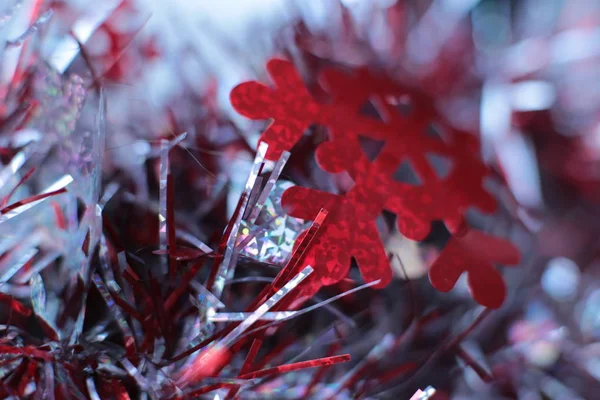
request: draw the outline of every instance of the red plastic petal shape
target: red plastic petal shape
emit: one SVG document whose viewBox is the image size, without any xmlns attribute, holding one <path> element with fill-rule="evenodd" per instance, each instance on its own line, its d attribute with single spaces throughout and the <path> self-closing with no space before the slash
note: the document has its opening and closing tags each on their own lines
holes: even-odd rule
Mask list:
<svg viewBox="0 0 600 400">
<path fill-rule="evenodd" d="M 468 273 L 468 284 L 475 300 L 479 303 L 490 308 L 499 308 L 506 297 L 506 288 L 501 276 L 494 268 L 494 264 L 499 263 L 514 265 L 520 262 L 519 251 L 508 241 L 488 235 L 480 231 L 471 230 L 463 237 L 453 236 L 431 268 L 429 274 L 430 281 L 435 288 L 443 292 L 451 291 L 459 277 L 464 273 Z"/>
<path fill-rule="evenodd" d="M 347 73 L 332 69 L 323 72 L 321 78 L 330 96 L 326 103 L 314 99 L 291 63 L 283 60 L 271 60 L 266 67 L 273 83 L 273 88 L 254 82 L 242 84 L 233 90 L 231 97 L 232 104 L 241 114 L 253 119 L 273 120 L 259 139 L 269 144 L 268 159 L 277 159 L 283 151 L 290 151 L 311 124 L 325 125 L 329 138 L 317 147 L 316 156 L 320 168 L 331 173 L 347 172 L 354 181 L 354 186 L 343 196 L 312 189 L 295 187 L 285 192 L 281 201 L 288 215 L 312 221 L 323 208 L 330 213 L 301 260 L 304 265 L 311 264 L 316 271 L 298 290 L 303 295 L 313 294 L 321 286 L 337 283 L 347 275 L 351 258 L 355 258 L 365 281 L 381 281 L 378 286 L 383 287 L 391 280 L 391 270 L 375 224 L 377 218 L 384 209 L 396 214 L 398 228 L 405 236 L 420 241 L 428 235 L 433 221 L 443 221 L 453 236 L 430 271 L 431 281 L 438 290 L 449 291 L 463 272 L 467 272 L 470 287 L 475 300 L 489 307 L 498 307 L 504 299 L 506 290 L 501 276 L 493 267 L 494 263 L 518 263 L 518 252 L 509 242 L 467 229 L 463 214 L 471 207 L 486 213 L 494 212 L 496 205 L 495 199 L 482 185 L 489 172 L 478 156 L 479 144 L 473 135 L 457 131 L 438 116 L 430 99 L 381 75 L 377 75 L 364 68 Z M 404 162 L 410 165 L 419 182 L 414 184 L 398 180 L 397 171 Z M 383 142 L 383 148 L 375 156 L 362 148 L 360 137 Z M 438 173 L 439 165 L 430 159 L 431 154 L 442 158 L 450 165 Z M 430 135 L 434 121 L 443 128 L 435 135 Z"/>
</svg>

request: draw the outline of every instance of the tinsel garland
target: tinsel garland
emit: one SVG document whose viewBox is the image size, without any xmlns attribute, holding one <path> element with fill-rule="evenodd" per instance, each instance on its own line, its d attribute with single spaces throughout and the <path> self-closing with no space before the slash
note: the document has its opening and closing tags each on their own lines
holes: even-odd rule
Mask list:
<svg viewBox="0 0 600 400">
<path fill-rule="evenodd" d="M 540 7 L 563 18 L 547 30 L 534 19 L 534 0 L 496 5 L 490 2 L 398 1 L 299 3 L 279 15 L 274 4 L 274 29 L 255 22 L 246 36 L 269 39 L 269 47 L 240 46 L 215 27 L 219 18 L 194 20 L 211 6 L 158 5 L 145 1 L 70 2 L 19 0 L 0 5 L 0 353 L 0 393 L 9 399 L 269 399 L 594 398 L 599 377 L 596 258 L 597 130 L 600 102 L 594 100 L 594 88 L 572 82 L 598 60 L 585 16 L 572 5 Z M 487 23 L 501 33 L 515 25 L 513 39 L 492 40 Z M 592 5 L 581 5 L 582 10 L 598 12 Z"/>
</svg>

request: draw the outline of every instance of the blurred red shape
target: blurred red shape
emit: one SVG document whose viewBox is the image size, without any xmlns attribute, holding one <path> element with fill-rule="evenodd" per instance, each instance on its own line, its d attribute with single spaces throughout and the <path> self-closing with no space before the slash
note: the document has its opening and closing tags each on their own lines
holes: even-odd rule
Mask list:
<svg viewBox="0 0 600 400">
<path fill-rule="evenodd" d="M 429 273 L 431 283 L 438 291 L 447 292 L 453 288 L 461 275 L 466 272 L 468 276 L 468 284 L 474 299 L 479 303 L 490 308 L 499 308 L 506 297 L 506 288 L 502 277 L 494 267 L 494 264 L 517 265 L 520 261 L 520 254 L 510 241 L 488 235 L 480 231 L 470 230 L 464 237 L 452 237 L 432 266 Z"/>
<path fill-rule="evenodd" d="M 482 185 L 490 171 L 478 156 L 479 145 L 475 136 L 452 128 L 437 114 L 430 99 L 385 77 L 360 68 L 348 73 L 332 69 L 325 70 L 320 78 L 330 95 L 326 102 L 315 100 L 290 61 L 272 60 L 266 65 L 275 87 L 271 88 L 257 82 L 245 82 L 233 89 L 231 99 L 234 108 L 249 119 L 273 119 L 259 140 L 269 144 L 268 159 L 277 159 L 283 151 L 290 151 L 310 126 L 315 124 L 327 127 L 329 140 L 319 145 L 316 155 L 319 166 L 330 173 L 347 172 L 354 181 L 353 187 L 343 196 L 312 189 L 294 187 L 283 193 L 282 204 L 290 216 L 313 221 L 322 207 L 331 213 L 304 258 L 304 265 L 313 265 L 316 277 L 325 285 L 336 284 L 348 274 L 351 258 L 355 259 L 365 281 L 382 280 L 376 287 L 385 287 L 393 277 L 375 223 L 383 209 L 396 214 L 398 229 L 411 240 L 422 240 L 429 234 L 432 222 L 442 220 L 452 234 L 476 238 L 479 245 L 497 246 L 497 239 L 475 233 L 469 236 L 463 214 L 470 208 L 476 208 L 485 213 L 492 213 L 497 205 L 494 198 Z M 460 271 L 470 271 L 470 280 L 475 299 L 485 305 L 499 306 L 506 295 L 502 277 L 479 256 L 471 255 L 467 259 L 478 262 Z M 461 244 L 463 240 L 454 237 L 436 263 L 436 274 L 454 276 L 457 270 L 453 262 L 455 254 L 478 250 Z M 412 184 L 396 180 L 397 170 L 407 162 L 420 184 Z M 381 142 L 383 146 L 377 154 L 366 155 L 360 137 Z M 432 165 L 432 155 L 450 163 L 441 173 Z M 518 252 L 508 241 L 502 249 L 510 262 Z M 489 288 L 489 297 L 479 291 L 484 287 Z M 432 127 L 435 122 L 442 128 L 434 132 Z M 447 287 L 437 281 L 439 290 Z"/>
</svg>

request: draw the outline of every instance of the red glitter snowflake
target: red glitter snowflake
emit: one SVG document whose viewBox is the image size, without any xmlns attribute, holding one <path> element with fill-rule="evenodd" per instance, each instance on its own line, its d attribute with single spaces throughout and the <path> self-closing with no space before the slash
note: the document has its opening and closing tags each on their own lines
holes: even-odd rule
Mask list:
<svg viewBox="0 0 600 400">
<path fill-rule="evenodd" d="M 318 102 L 310 93 L 292 64 L 281 60 L 271 60 L 267 67 L 274 84 L 273 89 L 258 82 L 242 83 L 231 92 L 231 101 L 237 111 L 250 119 L 273 119 L 259 140 L 269 143 L 268 159 L 277 160 L 283 151 L 291 150 L 311 124 L 327 126 L 329 140 L 319 145 L 316 157 L 321 168 L 332 173 L 346 171 L 354 181 L 354 186 L 343 196 L 308 188 L 294 187 L 284 193 L 282 203 L 291 216 L 313 221 L 321 208 L 330 211 L 327 220 L 305 255 L 304 262 L 313 266 L 322 285 L 332 285 L 347 276 L 351 257 L 356 260 L 364 280 L 368 282 L 379 280 L 378 288 L 387 285 L 392 277 L 389 262 L 375 224 L 376 219 L 384 209 L 397 214 L 398 229 L 409 238 L 421 241 L 429 234 L 432 221 L 442 220 L 454 236 L 431 268 L 430 277 L 433 286 L 442 291 L 449 291 L 463 272 L 467 272 L 469 285 L 476 301 L 488 307 L 500 307 L 505 297 L 505 284 L 492 263 L 518 264 L 519 253 L 510 242 L 470 230 L 464 220 L 464 212 L 472 206 L 485 213 L 494 212 L 496 201 L 483 187 L 483 182 L 489 171 L 478 157 L 478 143 L 473 136 L 450 128 L 444 123 L 441 137 L 429 134 L 433 122 L 440 122 L 428 101 L 387 79 L 375 76 L 366 69 L 359 69 L 351 75 L 331 69 L 322 73 L 322 82 L 331 95 L 328 102 Z M 411 166 L 421 184 L 414 185 L 397 181 L 394 175 L 404 162 Z M 371 161 L 361 146 L 360 137 L 380 141 L 384 146 Z M 431 156 L 441 157 L 453 164 L 445 176 L 440 176 L 430 162 Z M 360 112 L 366 104 L 372 104 L 381 118 L 365 115 Z"/>
</svg>

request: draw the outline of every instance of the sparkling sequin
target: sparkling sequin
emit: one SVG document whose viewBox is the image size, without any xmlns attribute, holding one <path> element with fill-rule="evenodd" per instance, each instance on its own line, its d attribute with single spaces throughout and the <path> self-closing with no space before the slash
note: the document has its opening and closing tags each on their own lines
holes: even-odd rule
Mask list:
<svg viewBox="0 0 600 400">
<path fill-rule="evenodd" d="M 278 181 L 267 199 L 257 222 L 258 225 L 267 218 L 274 218 L 270 229 L 264 230 L 258 233 L 243 249 L 242 254 L 260 261 L 274 264 L 283 265 L 289 258 L 292 252 L 293 246 L 299 234 L 307 228 L 310 224 L 300 219 L 294 218 L 287 215 L 282 208 L 281 203 L 281 197 L 284 191 L 295 185 L 291 182 L 287 181 Z M 248 226 L 247 222 L 243 222 L 242 234 L 238 238 L 240 242 L 249 234 L 251 230 Z"/>
</svg>

